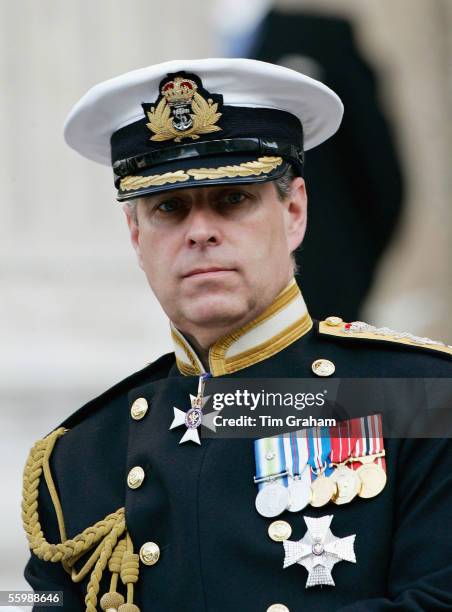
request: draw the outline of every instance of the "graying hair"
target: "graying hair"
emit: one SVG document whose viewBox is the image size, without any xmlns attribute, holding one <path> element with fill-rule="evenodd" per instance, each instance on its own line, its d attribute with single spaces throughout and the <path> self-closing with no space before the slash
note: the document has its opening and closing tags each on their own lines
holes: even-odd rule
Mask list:
<svg viewBox="0 0 452 612">
<path fill-rule="evenodd" d="M 283 175 L 277 179 L 273 181 L 279 198 L 283 202 L 290 194 L 292 181 L 293 181 L 295 177 L 295 173 L 293 168 L 290 164 L 289 166 Z"/>
<path fill-rule="evenodd" d="M 138 226 L 137 206 L 138 200 L 139 199 L 133 199 L 135 200 L 130 200 L 124 201 L 123 205 L 124 206 L 122 207 L 127 209 L 132 219 L 134 224 Z"/>
</svg>

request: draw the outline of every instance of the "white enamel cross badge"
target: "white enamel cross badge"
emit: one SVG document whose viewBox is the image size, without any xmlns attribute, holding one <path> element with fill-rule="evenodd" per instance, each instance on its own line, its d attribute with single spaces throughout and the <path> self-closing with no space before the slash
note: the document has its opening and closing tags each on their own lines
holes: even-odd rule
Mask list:
<svg viewBox="0 0 452 612">
<path fill-rule="evenodd" d="M 285 540 L 283 543 L 285 552 L 284 569 L 296 563 L 304 566 L 308 572 L 306 588 L 319 585 L 335 585 L 331 572 L 334 565 L 343 560 L 356 563 L 354 547 L 355 534 L 343 538 L 339 538 L 333 535 L 330 528 L 334 515 L 327 515 L 319 518 L 303 517 L 307 527 L 307 531 L 304 537 L 298 541 Z"/>
<path fill-rule="evenodd" d="M 185 425 L 187 429 L 180 441 L 179 444 L 185 443 L 190 440 L 198 444 L 201 444 L 198 429 L 201 425 L 203 416 L 202 411 L 204 406 L 210 397 L 210 396 L 203 397 L 203 394 L 205 386 L 205 380 L 211 375 L 205 374 L 199 377 L 197 396 L 190 394 L 191 408 L 186 412 L 183 411 L 174 406 L 174 417 L 169 429 L 173 429 L 183 425 Z"/>
</svg>

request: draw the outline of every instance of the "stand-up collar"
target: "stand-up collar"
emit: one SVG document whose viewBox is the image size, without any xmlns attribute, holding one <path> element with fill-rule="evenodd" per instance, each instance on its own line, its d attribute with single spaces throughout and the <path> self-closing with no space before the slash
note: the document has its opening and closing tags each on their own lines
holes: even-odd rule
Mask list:
<svg viewBox="0 0 452 612">
<path fill-rule="evenodd" d="M 308 332 L 313 324 L 300 290 L 296 283 L 293 279 L 286 288 L 279 294 L 268 308 L 256 318 L 233 332 L 221 338 L 212 345 L 209 350 L 209 366 L 211 374 L 215 376 L 229 374 L 250 366 L 266 359 L 279 352 Z M 174 344 L 177 365 L 181 373 L 185 375 L 199 375 L 207 371 L 195 351 L 183 335 L 171 323 L 171 331 Z"/>
</svg>

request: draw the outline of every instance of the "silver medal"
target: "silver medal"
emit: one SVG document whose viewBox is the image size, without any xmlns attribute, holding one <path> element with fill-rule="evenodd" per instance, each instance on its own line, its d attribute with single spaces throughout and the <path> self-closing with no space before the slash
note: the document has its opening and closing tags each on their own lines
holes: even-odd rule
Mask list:
<svg viewBox="0 0 452 612">
<path fill-rule="evenodd" d="M 291 512 L 297 512 L 302 510 L 310 503 L 311 497 L 311 492 L 310 483 L 301 477 L 289 477 L 289 486 L 288 505 L 287 509 Z"/>
<path fill-rule="evenodd" d="M 263 516 L 269 518 L 277 516 L 286 510 L 289 500 L 288 489 L 279 483 L 273 482 L 272 483 L 266 484 L 259 492 L 256 497 L 255 503 L 258 513 Z"/>
</svg>

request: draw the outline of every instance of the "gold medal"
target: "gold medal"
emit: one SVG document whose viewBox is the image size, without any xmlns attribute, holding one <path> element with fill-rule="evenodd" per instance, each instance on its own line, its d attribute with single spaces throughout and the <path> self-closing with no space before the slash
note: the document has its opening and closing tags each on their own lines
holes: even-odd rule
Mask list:
<svg viewBox="0 0 452 612">
<path fill-rule="evenodd" d="M 311 500 L 310 504 L 314 507 L 320 507 L 325 505 L 336 495 L 337 491 L 336 483 L 329 478 L 325 477 L 325 476 L 322 472 L 311 485 Z"/>
<path fill-rule="evenodd" d="M 362 484 L 361 489 L 358 494 L 362 498 L 371 498 L 377 496 L 384 488 L 387 480 L 386 473 L 382 467 L 374 463 L 365 462 L 355 471 L 361 481 Z"/>
<path fill-rule="evenodd" d="M 343 464 L 340 464 L 330 477 L 330 480 L 336 484 L 337 490 L 336 494 L 332 500 L 335 504 L 340 505 L 351 502 L 356 495 L 359 494 L 362 487 L 362 483 L 359 477 L 355 471 L 347 467 Z"/>
</svg>

